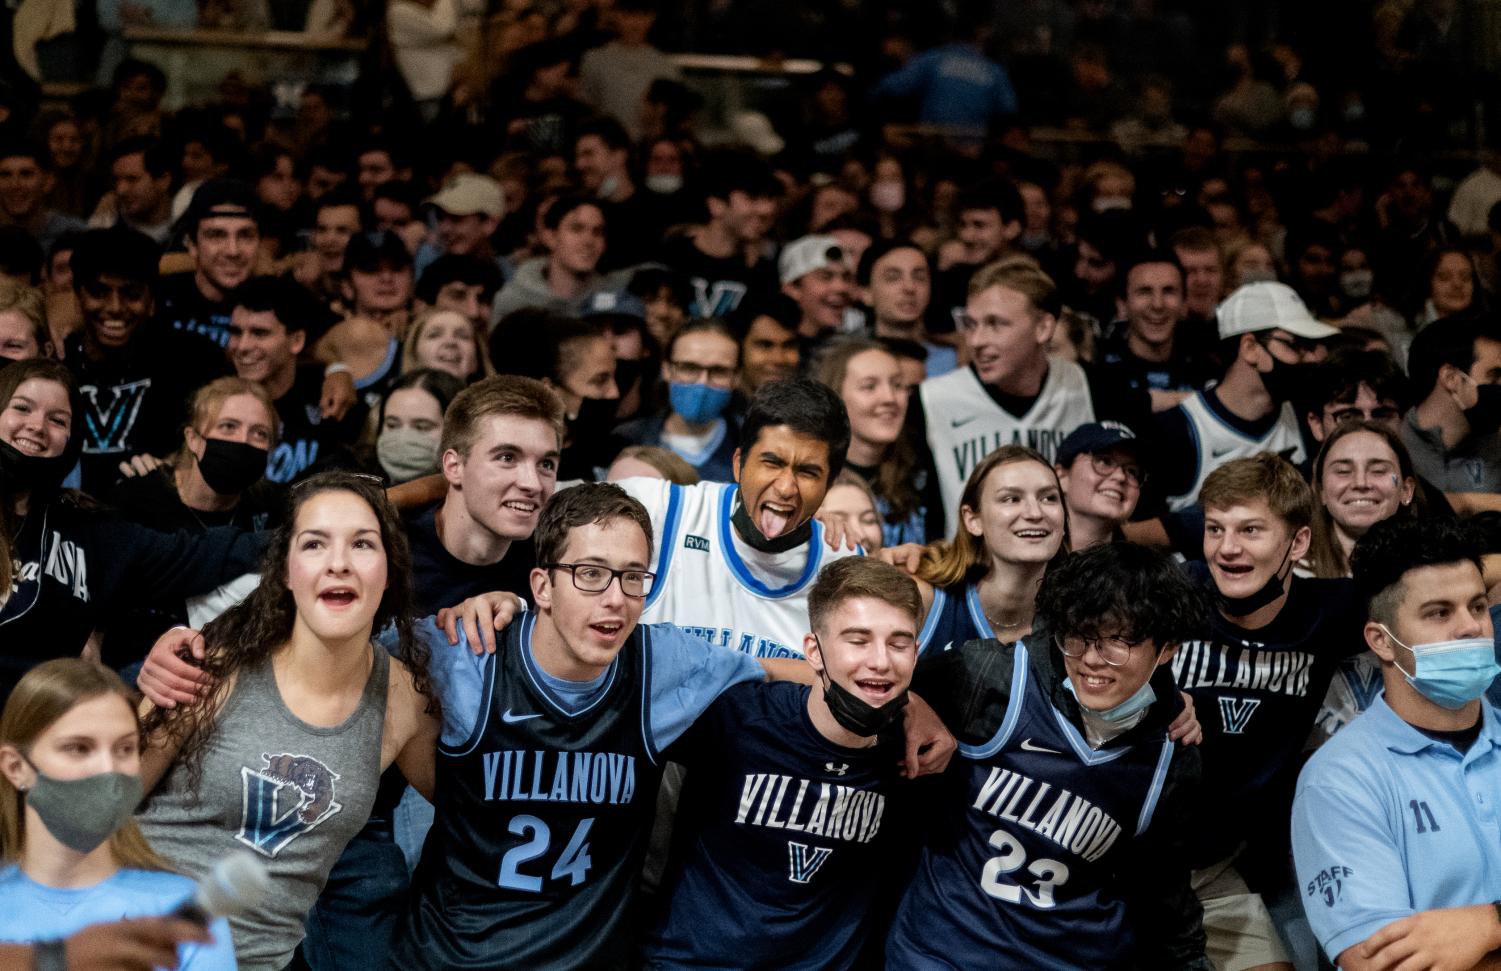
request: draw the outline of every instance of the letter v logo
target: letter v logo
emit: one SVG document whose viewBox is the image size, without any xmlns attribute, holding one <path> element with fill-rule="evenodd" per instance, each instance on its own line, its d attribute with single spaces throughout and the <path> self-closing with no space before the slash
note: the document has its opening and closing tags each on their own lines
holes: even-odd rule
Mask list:
<svg viewBox="0 0 1501 971">
<path fill-rule="evenodd" d="M 832 853 L 832 848 L 812 847 L 802 843 L 789 841 L 789 881 L 806 885 Z"/>
<path fill-rule="evenodd" d="M 1225 734 L 1243 734 L 1249 721 L 1261 702 L 1259 699 L 1232 697 L 1222 697 L 1218 699 L 1223 728 Z"/>
</svg>

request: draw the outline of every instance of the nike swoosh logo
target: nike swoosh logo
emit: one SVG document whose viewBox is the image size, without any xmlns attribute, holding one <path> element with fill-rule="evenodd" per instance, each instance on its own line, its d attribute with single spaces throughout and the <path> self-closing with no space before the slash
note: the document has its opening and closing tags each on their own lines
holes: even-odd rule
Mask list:
<svg viewBox="0 0 1501 971">
<path fill-rule="evenodd" d="M 1050 754 L 1061 755 L 1063 752 L 1049 748 L 1039 746 L 1034 744 L 1030 738 L 1022 740 L 1020 747 L 1023 751 Z"/>
<path fill-rule="evenodd" d="M 507 724 L 513 724 L 526 721 L 534 718 L 541 717 L 541 713 L 535 713 L 518 715 L 507 709 L 502 715 L 503 722 Z"/>
<path fill-rule="evenodd" d="M 1231 454 L 1235 449 L 1231 448 L 1229 449 L 1217 449 L 1211 451 L 1211 457 L 1214 461 L 1220 459 L 1227 455 Z"/>
<path fill-rule="evenodd" d="M 972 415 L 967 417 L 951 419 L 951 427 L 956 428 L 960 427 L 969 423 L 977 418 L 977 415 Z"/>
</svg>

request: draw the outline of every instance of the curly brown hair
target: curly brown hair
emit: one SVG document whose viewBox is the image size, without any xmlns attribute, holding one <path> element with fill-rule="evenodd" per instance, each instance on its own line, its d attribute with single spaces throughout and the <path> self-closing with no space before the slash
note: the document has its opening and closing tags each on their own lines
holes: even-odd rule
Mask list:
<svg viewBox="0 0 1501 971">
<path fill-rule="evenodd" d="M 412 612 L 412 558 L 404 526 L 379 481 L 369 476 L 337 471 L 318 474 L 292 488 L 289 515 L 272 534 L 260 566 L 261 581 L 251 595 L 204 627 L 206 654 L 201 666 L 213 686 L 197 703 L 172 709 L 152 708 L 142 726 L 150 738 L 164 737 L 178 743 L 176 760 L 187 767 L 190 789 L 198 792 L 202 779 L 202 758 L 217 726 L 217 717 L 234 674 L 266 662 L 290 640 L 297 611 L 288 583 L 287 564 L 298 512 L 312 497 L 329 492 L 352 492 L 375 512 L 387 561 L 387 585 L 374 616 L 373 631 L 394 630 L 396 644 L 391 653 L 408 667 L 417 690 L 429 699 L 428 711 L 435 710 L 428 673 L 429 650 L 414 634 Z"/>
</svg>

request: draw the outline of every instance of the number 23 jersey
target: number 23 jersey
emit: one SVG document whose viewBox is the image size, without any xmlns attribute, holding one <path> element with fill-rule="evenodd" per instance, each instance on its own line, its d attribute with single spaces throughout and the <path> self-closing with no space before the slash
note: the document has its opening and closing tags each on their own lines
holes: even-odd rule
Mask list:
<svg viewBox="0 0 1501 971">
<path fill-rule="evenodd" d="M 1165 794 L 1196 760 L 1165 737 L 1171 682 L 1159 677 L 1159 700 L 1141 724 L 1098 750 L 1090 748 L 1075 720 L 1073 700 L 1062 690 L 1062 665 L 1054 666 L 1046 648 L 978 640 L 934 658 L 937 678 L 923 678 L 913 687 L 928 698 L 961 740 L 958 754 L 942 781 L 939 802 L 915 875 L 899 907 L 886 950 L 889 969 L 1008 968 L 1130 968 L 1140 960 L 1135 931 L 1144 922 L 1147 949 L 1159 953 L 1141 966 L 1203 968 L 1199 911 L 1188 891 L 1188 868 L 1183 858 L 1148 858 L 1143 866 L 1133 866 Z M 1185 910 L 1177 921 L 1139 921 L 1135 910 L 1129 917 L 1123 891 L 1157 893 L 1140 885 L 1172 874 L 1182 886 L 1163 895 Z"/>
</svg>

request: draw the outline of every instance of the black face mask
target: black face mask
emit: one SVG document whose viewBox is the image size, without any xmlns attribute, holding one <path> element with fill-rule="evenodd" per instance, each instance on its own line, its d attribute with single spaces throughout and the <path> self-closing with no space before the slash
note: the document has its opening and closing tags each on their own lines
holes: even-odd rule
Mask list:
<svg viewBox="0 0 1501 971">
<path fill-rule="evenodd" d="M 614 427 L 618 403 L 618 399 L 582 398 L 577 416 L 567 421 L 570 440 L 574 444 L 597 442 L 605 438 Z"/>
<path fill-rule="evenodd" d="M 47 458 L 23 454 L 8 443 L 0 441 L 0 495 L 11 491 L 24 492 L 49 492 L 58 489 L 76 462 L 76 456 L 66 451 L 61 455 Z"/>
<path fill-rule="evenodd" d="M 1285 592 L 1285 579 L 1282 574 L 1282 567 L 1287 565 L 1291 554 L 1291 542 L 1283 562 L 1262 587 L 1254 593 L 1244 597 L 1229 597 L 1216 592 L 1216 598 L 1222 611 L 1232 617 L 1245 617 L 1273 602 Z"/>
<path fill-rule="evenodd" d="M 905 690 L 888 702 L 878 707 L 869 704 L 833 681 L 825 670 L 822 674 L 825 684 L 823 696 L 832 716 L 839 725 L 851 733 L 861 737 L 875 737 L 888 730 L 899 718 L 909 699 L 909 691 Z"/>
<path fill-rule="evenodd" d="M 615 373 L 615 379 L 617 387 L 622 395 L 626 395 L 634 386 L 643 369 L 643 361 L 639 360 L 618 359 L 616 364 Z"/>
<path fill-rule="evenodd" d="M 218 495 L 239 495 L 264 476 L 268 459 L 268 451 L 246 443 L 206 438 L 203 457 L 197 459 L 199 470 L 206 484 Z"/>
<path fill-rule="evenodd" d="M 1475 405 L 1463 412 L 1473 435 L 1486 436 L 1501 428 L 1501 385 L 1481 384 L 1477 386 L 1477 400 Z"/>
<path fill-rule="evenodd" d="M 1260 372 L 1260 377 L 1266 390 L 1276 404 L 1293 401 L 1301 394 L 1306 394 L 1317 368 L 1317 364 L 1311 363 L 1288 364 L 1273 357 L 1273 369 L 1269 372 Z"/>
<path fill-rule="evenodd" d="M 773 539 L 765 536 L 749 515 L 742 498 L 737 495 L 731 517 L 732 524 L 740 538 L 757 551 L 776 554 L 784 552 L 809 541 L 813 533 L 812 519 Z"/>
</svg>

